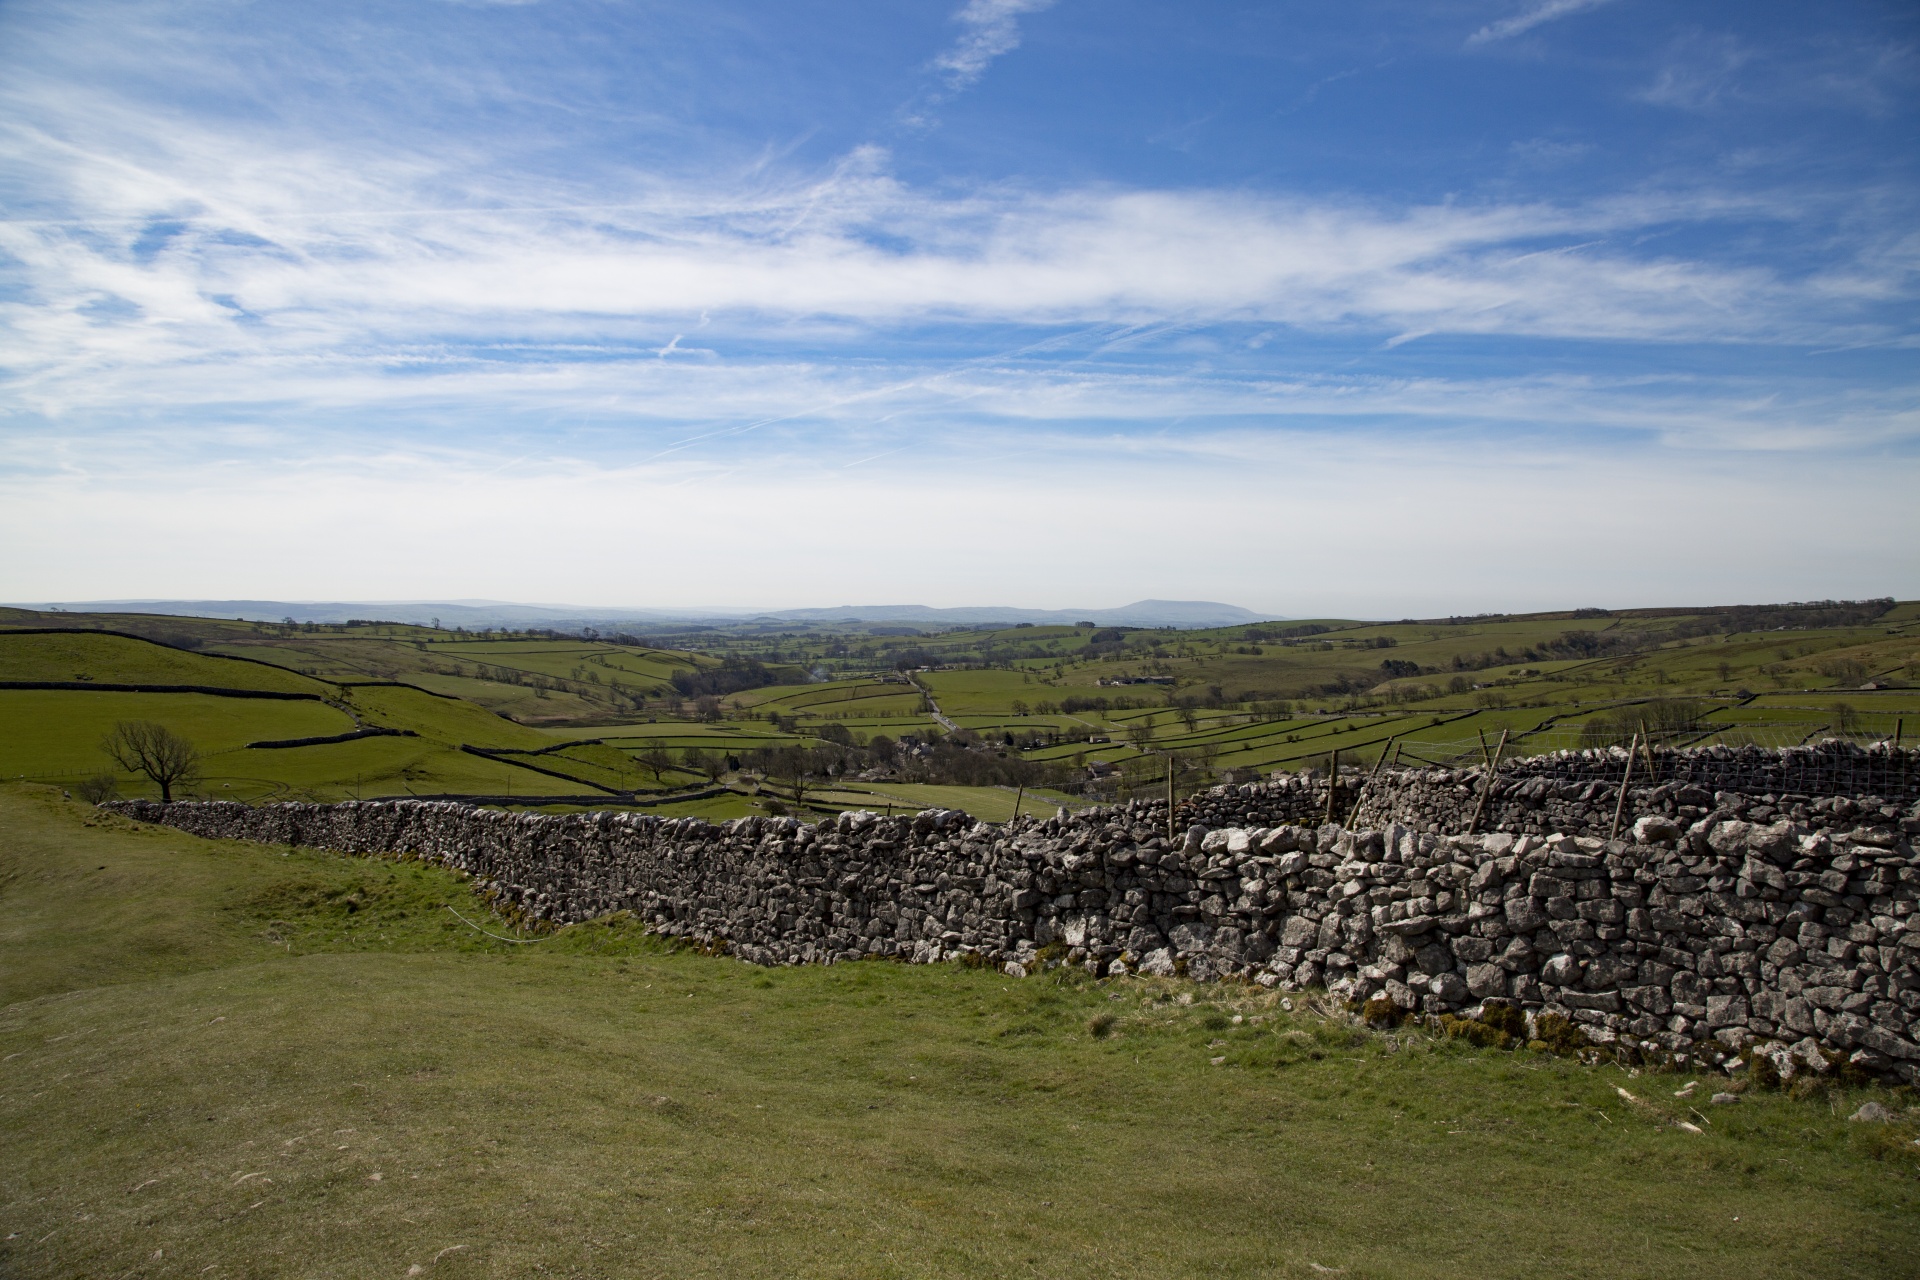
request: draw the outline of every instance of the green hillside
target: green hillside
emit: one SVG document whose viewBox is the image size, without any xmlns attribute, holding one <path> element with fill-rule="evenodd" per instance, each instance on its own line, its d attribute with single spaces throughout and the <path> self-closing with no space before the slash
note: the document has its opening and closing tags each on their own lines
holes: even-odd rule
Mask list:
<svg viewBox="0 0 1920 1280">
<path fill-rule="evenodd" d="M 1910 1274 L 1920 1190 L 1913 1117 L 1886 1092 L 1746 1093 L 1737 1107 L 1672 1097 L 1687 1080 L 1469 1046 L 1406 1029 L 1385 1036 L 1256 989 L 1143 980 L 1094 983 L 1070 970 L 1017 982 L 991 971 L 869 963 L 770 971 L 666 948 L 615 917 L 522 945 L 458 880 L 426 867 L 197 839 L 93 814 L 42 789 L 0 785 L 0 1267 L 8 1276 L 1001 1276 L 1090 1269 L 1105 1276 L 1617 1277 L 1903 1277 Z M 1892 1125 L 1849 1124 L 1845 1117 L 1870 1096 L 1901 1113 Z M 1417 1217 L 1417 1230 L 1384 1228 L 1386 1205 Z"/>
<path fill-rule="evenodd" d="M 0 682 L 28 681 L 190 685 L 251 690 L 267 690 L 321 695 L 332 693 L 328 685 L 275 666 L 189 652 L 138 638 L 99 633 L 36 634 L 28 632 L 0 630 Z"/>
</svg>

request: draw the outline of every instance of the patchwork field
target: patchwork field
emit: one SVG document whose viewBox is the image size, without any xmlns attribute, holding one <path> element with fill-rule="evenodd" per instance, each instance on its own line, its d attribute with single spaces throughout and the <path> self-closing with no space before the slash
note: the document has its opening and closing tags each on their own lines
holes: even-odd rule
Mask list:
<svg viewBox="0 0 1920 1280">
<path fill-rule="evenodd" d="M 171 1275 L 994 1276 L 1033 1274 L 1416 1277 L 1493 1276 L 1905 1277 L 1920 1239 L 1920 1150 L 1906 1100 L 1882 1093 L 1746 1094 L 1737 1106 L 1697 1105 L 1671 1097 L 1686 1081 L 1400 1033 L 1379 1035 L 1250 989 L 1050 976 L 1019 981 L 979 970 L 872 963 L 771 971 L 667 949 L 614 918 L 522 944 L 455 880 L 426 868 L 195 839 L 95 815 L 47 790 L 8 785 L 0 788 L 0 1240 L 0 1271 L 15 1276 Z M 1897 1109 L 1895 1124 L 1851 1124 L 1844 1118 L 1869 1095 Z"/>
<path fill-rule="evenodd" d="M 1920 735 L 1920 604 L 1872 601 L 1686 610 L 1623 610 L 1374 623 L 1321 618 L 1196 631 L 1053 626 L 891 635 L 710 630 L 695 649 L 542 634 L 468 634 L 400 624 L 290 625 L 169 617 L 0 611 L 0 724 L 13 732 L 0 757 L 7 776 L 71 783 L 104 767 L 97 740 L 120 718 L 157 718 L 195 741 L 208 761 L 206 791 L 249 798 L 413 794 L 596 798 L 595 803 L 698 805 L 716 817 L 763 811 L 775 752 L 803 751 L 813 805 L 855 804 L 863 787 L 966 786 L 987 816 L 1019 781 L 1085 801 L 1163 789 L 1170 768 L 1183 788 L 1341 761 L 1370 766 L 1388 751 L 1407 763 L 1483 760 L 1503 739 L 1508 757 L 1630 739 L 1644 728 L 1664 745 L 1793 744 L 1834 736 L 1869 741 Z M 228 702 L 193 696 L 5 688 L 4 681 L 191 685 L 307 694 L 319 702 Z M 366 740 L 273 753 L 245 750 L 246 741 L 313 736 L 388 727 L 419 740 Z M 676 801 L 672 793 L 712 788 L 714 775 L 705 758 L 717 758 L 734 795 Z M 913 745 L 904 757 L 878 761 L 863 750 L 878 738 Z M 927 745 L 965 742 L 976 758 L 930 757 Z"/>
</svg>

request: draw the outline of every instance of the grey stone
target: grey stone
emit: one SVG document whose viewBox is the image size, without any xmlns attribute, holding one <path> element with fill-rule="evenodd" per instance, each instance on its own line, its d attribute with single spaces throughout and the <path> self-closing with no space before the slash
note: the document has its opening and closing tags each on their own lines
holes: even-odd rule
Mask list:
<svg viewBox="0 0 1920 1280">
<path fill-rule="evenodd" d="M 1595 1011 L 1609 1013 L 1618 1013 L 1621 1008 L 1620 996 L 1614 992 L 1593 993 L 1563 989 L 1559 995 L 1560 1001 L 1570 1009 Z"/>
<path fill-rule="evenodd" d="M 1661 815 L 1646 815 L 1636 820 L 1631 830 L 1633 841 L 1639 844 L 1664 844 L 1671 845 L 1677 843 L 1682 833 L 1678 824 Z"/>
<path fill-rule="evenodd" d="M 1570 954 L 1562 953 L 1550 957 L 1541 968 L 1540 976 L 1543 981 L 1558 986 L 1570 985 L 1579 981 L 1580 969 L 1578 960 Z"/>
<path fill-rule="evenodd" d="M 1711 1028 L 1733 1027 L 1744 1023 L 1749 1016 L 1748 1003 L 1744 998 L 1714 994 L 1706 999 L 1706 1021 Z"/>
<path fill-rule="evenodd" d="M 1490 963 L 1469 965 L 1465 977 L 1466 986 L 1474 998 L 1481 999 L 1506 996 L 1508 992 L 1508 978 L 1505 970 L 1498 965 Z"/>
<path fill-rule="evenodd" d="M 1788 1052 L 1814 1072 L 1823 1074 L 1829 1070 L 1830 1063 L 1813 1038 L 1808 1036 L 1790 1046 Z"/>
<path fill-rule="evenodd" d="M 1295 916 L 1288 919 L 1282 929 L 1281 945 L 1302 949 L 1308 949 L 1314 946 L 1318 936 L 1318 926 L 1312 921 L 1300 916 Z"/>
<path fill-rule="evenodd" d="M 1914 1060 L 1920 1058 L 1920 1047 L 1900 1038 L 1882 1028 L 1869 1025 L 1855 1031 L 1848 1042 L 1893 1058 Z"/>
<path fill-rule="evenodd" d="M 1138 972 L 1143 975 L 1162 977 L 1174 977 L 1177 971 L 1173 952 L 1167 948 L 1160 948 L 1146 954 L 1139 963 Z"/>
</svg>

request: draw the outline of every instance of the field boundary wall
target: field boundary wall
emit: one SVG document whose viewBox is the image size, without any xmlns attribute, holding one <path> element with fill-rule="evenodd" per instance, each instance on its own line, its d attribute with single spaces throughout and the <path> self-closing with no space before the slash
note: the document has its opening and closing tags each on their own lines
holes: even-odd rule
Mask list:
<svg viewBox="0 0 1920 1280">
<path fill-rule="evenodd" d="M 1317 988 L 1413 1014 L 1454 1014 L 1503 1005 L 1571 1020 L 1593 1041 L 1657 1053 L 1773 1052 L 1786 1070 L 1817 1058 L 1919 1083 L 1920 867 L 1913 856 L 1920 811 L 1871 796 L 1817 798 L 1804 822 L 1781 810 L 1778 795 L 1718 792 L 1697 816 L 1673 794 L 1644 807 L 1623 839 L 1507 831 L 1462 837 L 1389 820 L 1370 830 L 1236 817 L 1317 784 L 1215 789 L 1183 803 L 1172 839 L 1164 803 L 1142 802 L 995 827 L 948 809 L 897 817 L 851 812 L 817 824 L 760 816 L 719 823 L 629 813 L 515 814 L 438 801 L 250 805 L 228 802 L 115 802 L 116 812 L 207 836 L 424 860 L 455 869 L 510 916 L 560 925 L 626 910 L 659 932 L 716 944 L 749 963 L 787 964 L 881 957 L 918 962 L 970 959 L 1019 974 L 1061 960 L 1109 977 L 1132 973 L 1246 980 L 1288 989 Z"/>
</svg>

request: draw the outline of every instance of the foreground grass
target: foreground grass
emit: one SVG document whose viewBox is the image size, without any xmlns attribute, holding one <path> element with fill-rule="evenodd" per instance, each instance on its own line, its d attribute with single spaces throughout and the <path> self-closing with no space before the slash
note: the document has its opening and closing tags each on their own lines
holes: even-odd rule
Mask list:
<svg viewBox="0 0 1920 1280">
<path fill-rule="evenodd" d="M 1857 1097 L 1759 1097 L 1693 1114 L 1674 1080 L 1355 1029 L 1245 989 L 1007 979 L 992 972 L 870 964 L 769 971 L 667 949 L 614 920 L 524 945 L 487 939 L 447 910 L 506 934 L 451 877 L 414 867 L 203 841 L 92 816 L 46 793 L 0 788 L 0 1221 L 0 1275 L 1168 1276 L 1911 1275 L 1920 1160 L 1911 1124 L 1848 1124 Z"/>
</svg>

